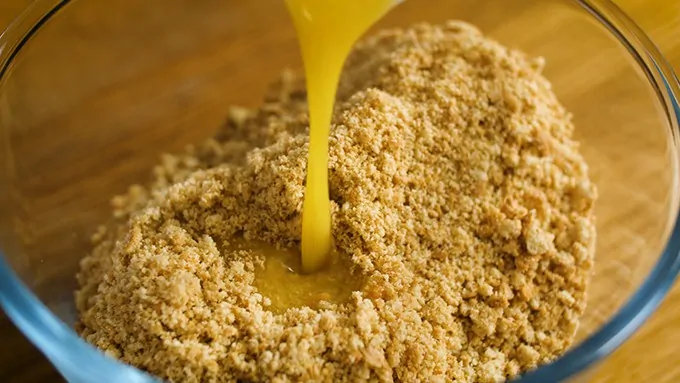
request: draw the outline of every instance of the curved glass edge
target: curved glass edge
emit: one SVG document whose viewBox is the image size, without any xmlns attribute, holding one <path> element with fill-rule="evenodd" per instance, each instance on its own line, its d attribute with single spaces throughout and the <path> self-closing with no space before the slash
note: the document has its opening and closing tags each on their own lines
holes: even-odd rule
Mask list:
<svg viewBox="0 0 680 383">
<path fill-rule="evenodd" d="M 0 305 L 11 320 L 21 331 L 52 363 L 69 382 L 104 382 L 108 381 L 138 383 L 149 383 L 159 381 L 151 376 L 131 366 L 116 361 L 82 339 L 70 328 L 53 314 L 27 287 L 14 273 L 6 261 L 5 255 L 0 250 Z M 0 79 L 20 49 L 37 31 L 40 27 L 66 5 L 71 0 L 36 0 L 5 30 L 0 33 Z"/>
<path fill-rule="evenodd" d="M 639 328 L 657 308 L 673 284 L 680 270 L 680 225 L 676 222 L 672 235 L 662 257 L 641 287 L 615 317 L 588 339 L 553 362 L 527 373 L 515 381 L 518 383 L 534 383 L 561 382 L 584 370 L 613 352 Z M 676 105 L 676 111 L 680 116 L 680 108 Z"/>
<path fill-rule="evenodd" d="M 680 272 L 680 222 L 678 218 L 678 196 L 676 192 L 670 214 L 675 221 L 665 248 L 659 260 L 642 285 L 610 321 L 583 342 L 563 355 L 553 362 L 526 373 L 514 381 L 518 383 L 531 383 L 562 382 L 591 366 L 610 354 L 639 329 L 658 307 L 672 286 Z M 657 96 L 664 105 L 670 125 L 674 156 L 673 169 L 675 174 L 674 185 L 678 187 L 678 164 L 680 157 L 678 142 L 680 119 L 680 104 L 678 100 L 680 93 L 680 84 L 677 77 L 656 46 L 627 15 L 609 0 L 579 0 L 580 5 L 589 13 L 604 25 L 634 57 L 650 81 L 656 85 Z M 614 19 L 625 27 L 627 31 L 622 31 L 620 26 L 615 25 Z"/>
<path fill-rule="evenodd" d="M 158 382 L 155 378 L 135 368 L 110 358 L 82 339 L 71 329 L 53 315 L 42 303 L 14 274 L 5 260 L 4 254 L 0 253 L 0 304 L 14 324 L 41 350 L 69 381 L 92 381 L 93 377 L 98 377 L 97 381 L 122 381 L 134 383 Z M 518 379 L 517 383 L 533 383 L 560 382 L 583 370 L 612 352 L 634 333 L 656 309 L 672 285 L 680 270 L 680 226 L 676 220 L 666 248 L 656 265 L 641 287 L 611 321 L 584 342 L 568 352 L 554 362 L 527 373 Z M 650 61 L 653 68 L 645 68 L 648 76 L 652 81 L 662 86 L 667 95 L 666 101 L 674 140 L 677 149 L 678 124 L 680 124 L 680 106 L 676 94 L 680 94 L 680 85 L 676 76 L 665 62 L 658 50 L 631 20 L 608 0 L 600 1 L 577 0 L 580 5 L 606 26 L 631 53 L 645 66 L 645 62 Z M 0 36 L 0 73 L 4 72 L 12 58 L 38 28 L 71 0 L 51 1 L 51 7 L 39 12 L 49 1 L 37 0 Z M 626 39 L 626 35 L 602 13 L 602 7 L 607 7 L 610 13 L 624 22 L 647 52 L 647 56 L 640 56 L 639 49 Z M 28 21 L 33 21 L 26 34 L 16 39 L 21 41 L 15 46 L 7 46 L 9 38 L 7 31 L 15 30 Z M 31 16 L 38 16 L 37 21 L 29 20 Z M 672 213 L 677 217 L 677 211 Z"/>
<path fill-rule="evenodd" d="M 92 381 L 93 377 L 99 376 L 98 381 L 116 381 L 136 383 L 157 382 L 153 378 L 137 369 L 115 361 L 84 341 L 71 329 L 53 315 L 26 287 L 23 283 L 16 278 L 5 260 L 4 254 L 0 254 L 0 304 L 14 323 L 55 365 L 68 381 Z M 67 354 L 62 350 L 68 350 Z"/>
</svg>

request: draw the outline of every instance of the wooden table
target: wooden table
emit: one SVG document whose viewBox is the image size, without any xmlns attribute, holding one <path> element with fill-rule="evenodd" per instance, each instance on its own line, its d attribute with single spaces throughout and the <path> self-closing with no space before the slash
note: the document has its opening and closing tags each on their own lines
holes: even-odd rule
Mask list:
<svg viewBox="0 0 680 383">
<path fill-rule="evenodd" d="M 680 340 L 680 288 L 677 284 L 661 307 L 636 335 L 604 362 L 597 370 L 592 381 L 599 383 L 610 382 L 648 382 L 670 383 L 680 381 L 680 355 L 676 352 L 677 344 Z M 38 382 L 61 381 L 60 377 L 39 352 L 18 332 L 4 315 L 0 312 L 0 337 L 3 341 L 0 350 L 0 382 Z M 617 0 L 618 4 L 650 35 L 676 69 L 680 72 L 680 6 L 676 0 Z M 0 27 L 4 26 L 28 4 L 31 0 L 3 0 L 0 4 Z"/>
</svg>

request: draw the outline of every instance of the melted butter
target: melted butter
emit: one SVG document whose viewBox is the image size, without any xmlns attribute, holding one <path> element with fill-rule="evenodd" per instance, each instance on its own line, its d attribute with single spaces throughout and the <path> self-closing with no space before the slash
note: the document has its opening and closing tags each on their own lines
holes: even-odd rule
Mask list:
<svg viewBox="0 0 680 383">
<path fill-rule="evenodd" d="M 305 71 L 310 120 L 309 149 L 302 221 L 302 270 L 307 273 L 318 271 L 327 263 L 332 247 L 331 222 L 328 179 L 328 144 L 333 106 L 338 82 L 344 62 L 356 40 L 376 21 L 390 9 L 396 0 L 285 0 L 296 27 L 301 48 Z"/>
<path fill-rule="evenodd" d="M 281 250 L 263 243 L 250 241 L 234 241 L 230 250 L 248 250 L 264 256 L 264 267 L 256 272 L 255 285 L 259 292 L 270 300 L 270 311 L 282 312 L 292 307 L 306 307 L 317 308 L 322 301 L 338 303 L 346 302 L 353 292 L 361 288 L 363 278 L 352 274 L 349 259 L 332 251 L 331 221 L 328 178 L 328 159 L 330 126 L 337 87 L 344 62 L 356 40 L 396 2 L 395 0 L 285 0 L 297 30 L 305 71 L 310 121 L 310 137 L 302 222 L 302 237 L 301 254 L 293 250 Z"/>
<path fill-rule="evenodd" d="M 270 300 L 271 304 L 268 309 L 276 313 L 281 313 L 289 308 L 302 307 L 318 308 L 321 302 L 344 303 L 350 299 L 352 292 L 360 289 L 362 284 L 362 278 L 358 275 L 351 273 L 351 264 L 348 258 L 332 251 L 329 261 L 323 269 L 311 274 L 302 273 L 301 257 L 299 252 L 291 249 L 280 249 L 262 242 L 237 240 L 230 245 L 230 250 L 247 250 L 265 257 L 264 268 L 256 270 L 254 285 L 262 295 Z"/>
</svg>

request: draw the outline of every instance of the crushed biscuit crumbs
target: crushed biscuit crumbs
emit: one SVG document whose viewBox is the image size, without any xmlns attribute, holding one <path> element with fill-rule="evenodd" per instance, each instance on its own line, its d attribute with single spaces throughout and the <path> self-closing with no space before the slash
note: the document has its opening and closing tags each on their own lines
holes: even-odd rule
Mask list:
<svg viewBox="0 0 680 383">
<path fill-rule="evenodd" d="M 542 63 L 489 40 L 473 27 L 457 21 L 440 26 L 420 25 L 404 30 L 383 31 L 356 46 L 340 85 L 331 136 L 330 183 L 335 244 L 365 281 L 348 302 L 271 312 L 253 282 L 264 259 L 247 251 L 222 252 L 233 238 L 257 239 L 279 247 L 299 246 L 308 125 L 303 79 L 288 71 L 272 86 L 262 106 L 256 110 L 232 109 L 227 123 L 215 137 L 176 156 L 166 155 L 153 171 L 153 181 L 146 187 L 136 186 L 113 200 L 115 224 L 99 230 L 93 237 L 94 251 L 83 259 L 76 296 L 79 318 L 77 330 L 85 339 L 115 358 L 173 382 L 296 381 L 401 381 L 498 382 L 556 358 L 571 344 L 585 306 L 585 292 L 593 260 L 595 236 L 593 205 L 596 194 L 574 140 L 571 119 L 541 75 Z"/>
</svg>

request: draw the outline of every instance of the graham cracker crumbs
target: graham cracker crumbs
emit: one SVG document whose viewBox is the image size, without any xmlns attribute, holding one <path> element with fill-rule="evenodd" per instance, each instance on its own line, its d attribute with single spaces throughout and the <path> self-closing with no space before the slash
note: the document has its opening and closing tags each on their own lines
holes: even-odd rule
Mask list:
<svg viewBox="0 0 680 383">
<path fill-rule="evenodd" d="M 116 224 L 96 231 L 93 252 L 83 259 L 76 298 L 80 317 L 76 328 L 85 339 L 112 356 L 172 382 L 417 381 L 498 382 L 556 358 L 571 344 L 586 302 L 585 292 L 593 259 L 595 235 L 593 208 L 596 192 L 572 134 L 572 121 L 541 74 L 542 63 L 489 40 L 473 27 L 458 21 L 439 26 L 420 25 L 404 30 L 387 30 L 358 44 L 348 63 L 341 83 L 331 135 L 330 184 L 335 245 L 366 281 L 347 303 L 326 302 L 318 308 L 292 308 L 278 314 L 270 311 L 253 282 L 264 259 L 248 251 L 225 251 L 234 237 L 262 241 L 280 247 L 299 246 L 308 125 L 303 80 L 288 71 L 272 86 L 262 106 L 256 110 L 232 109 L 227 124 L 211 139 L 176 156 L 164 155 L 148 186 L 132 186 L 127 194 L 112 199 Z"/>
</svg>

